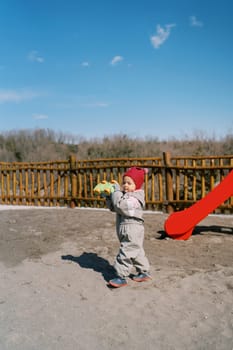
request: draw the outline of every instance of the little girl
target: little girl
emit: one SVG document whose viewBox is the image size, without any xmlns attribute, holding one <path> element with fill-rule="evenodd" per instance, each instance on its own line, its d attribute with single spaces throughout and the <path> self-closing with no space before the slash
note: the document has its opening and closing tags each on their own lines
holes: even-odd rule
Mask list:
<svg viewBox="0 0 233 350">
<path fill-rule="evenodd" d="M 126 277 L 128 277 L 133 267 L 137 270 L 137 275 L 133 275 L 132 280 L 139 282 L 146 281 L 151 279 L 149 272 L 149 262 L 146 256 L 143 248 L 144 234 L 144 230 L 143 209 L 145 205 L 144 191 L 142 188 L 144 181 L 144 176 L 147 171 L 147 169 L 136 167 L 131 167 L 123 176 L 122 191 L 117 183 L 114 186 L 114 191 L 108 199 L 107 197 L 107 205 L 110 210 L 116 212 L 116 230 L 118 238 L 120 242 L 120 248 L 115 260 L 114 266 L 117 276 L 109 281 L 110 286 L 118 288 L 127 285 Z"/>
</svg>

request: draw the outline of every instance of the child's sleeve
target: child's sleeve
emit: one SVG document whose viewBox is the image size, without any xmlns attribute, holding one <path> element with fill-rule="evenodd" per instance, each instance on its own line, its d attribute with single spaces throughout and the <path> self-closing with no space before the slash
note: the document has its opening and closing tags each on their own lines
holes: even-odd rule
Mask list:
<svg viewBox="0 0 233 350">
<path fill-rule="evenodd" d="M 140 201 L 136 198 L 135 197 L 128 194 L 124 194 L 120 191 L 116 191 L 112 193 L 111 198 L 114 209 L 118 214 L 128 217 L 134 217 L 141 218 L 142 216 L 142 207 Z"/>
<path fill-rule="evenodd" d="M 120 186 L 116 181 L 112 186 L 114 191 L 115 192 L 113 192 L 108 196 L 106 196 L 106 204 L 107 208 L 114 212 L 116 211 L 115 208 L 114 203 L 112 198 L 112 194 L 116 192 L 121 192 L 122 195 L 122 192 L 120 190 Z"/>
</svg>

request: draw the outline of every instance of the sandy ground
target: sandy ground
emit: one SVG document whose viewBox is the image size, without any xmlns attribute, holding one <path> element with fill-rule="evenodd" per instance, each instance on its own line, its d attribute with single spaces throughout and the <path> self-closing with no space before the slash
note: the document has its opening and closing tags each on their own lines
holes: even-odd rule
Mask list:
<svg viewBox="0 0 233 350">
<path fill-rule="evenodd" d="M 118 247 L 115 231 L 115 214 L 105 210 L 71 209 L 18 209 L 4 210 L 0 207 L 1 224 L 0 229 L 0 350 L 91 350 L 108 350 L 112 349 L 131 350 L 233 350 L 233 216 L 209 216 L 198 225 L 188 241 L 162 240 L 163 226 L 168 215 L 161 213 L 145 213 L 145 249 L 151 264 L 152 281 L 140 283 L 130 280 L 127 287 L 112 290 L 106 285 L 113 272 L 112 266 Z"/>
</svg>

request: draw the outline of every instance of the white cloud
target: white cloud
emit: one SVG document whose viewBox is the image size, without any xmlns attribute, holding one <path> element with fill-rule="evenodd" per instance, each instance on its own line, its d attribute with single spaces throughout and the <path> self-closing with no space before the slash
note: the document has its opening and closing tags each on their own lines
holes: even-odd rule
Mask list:
<svg viewBox="0 0 233 350">
<path fill-rule="evenodd" d="M 165 25 L 165 28 L 164 28 L 159 25 L 157 25 L 156 30 L 156 34 L 151 36 L 150 39 L 152 44 L 154 48 L 158 49 L 168 38 L 170 36 L 171 28 L 177 26 L 174 24 L 169 24 Z"/>
<path fill-rule="evenodd" d="M 190 25 L 193 27 L 202 27 L 203 25 L 203 23 L 201 21 L 197 20 L 196 16 L 190 16 L 189 20 L 190 18 Z"/>
<path fill-rule="evenodd" d="M 81 104 L 82 107 L 93 108 L 105 108 L 109 106 L 109 104 L 108 103 L 100 102 L 95 102 L 91 103 L 85 103 Z"/>
<path fill-rule="evenodd" d="M 33 114 L 33 119 L 38 120 L 43 120 L 48 119 L 48 116 L 43 114 Z"/>
<path fill-rule="evenodd" d="M 89 67 L 90 66 L 89 62 L 85 61 L 80 64 L 84 67 Z"/>
<path fill-rule="evenodd" d="M 10 90 L 0 90 L 0 103 L 8 103 L 12 102 L 17 103 L 21 102 L 25 100 L 29 100 L 34 98 L 38 96 L 35 92 L 23 90 L 22 91 Z"/>
<path fill-rule="evenodd" d="M 116 56 L 114 56 L 111 61 L 110 64 L 114 66 L 115 65 L 122 61 L 123 61 L 124 58 L 122 56 L 118 55 Z"/>
<path fill-rule="evenodd" d="M 110 106 L 106 103 L 103 102 L 99 102 L 95 105 L 98 107 L 104 108 Z"/>
<path fill-rule="evenodd" d="M 44 62 L 44 58 L 43 57 L 39 55 L 37 51 L 31 51 L 28 55 L 28 59 L 33 62 L 43 63 Z"/>
</svg>

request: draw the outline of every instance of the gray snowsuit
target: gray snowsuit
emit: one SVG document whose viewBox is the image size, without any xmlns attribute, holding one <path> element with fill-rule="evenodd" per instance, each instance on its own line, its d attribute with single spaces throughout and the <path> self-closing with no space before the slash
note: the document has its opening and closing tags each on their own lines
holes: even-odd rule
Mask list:
<svg viewBox="0 0 233 350">
<path fill-rule="evenodd" d="M 120 242 L 120 248 L 117 256 L 115 260 L 114 267 L 119 277 L 124 277 L 129 276 L 132 269 L 134 267 L 138 273 L 141 272 L 149 272 L 149 262 L 146 256 L 143 248 L 144 234 L 144 230 L 143 209 L 145 204 L 144 191 L 141 189 L 125 193 L 119 190 L 117 190 L 111 194 L 111 200 L 107 201 L 107 205 L 111 211 L 116 212 L 116 230 L 118 238 Z"/>
</svg>

